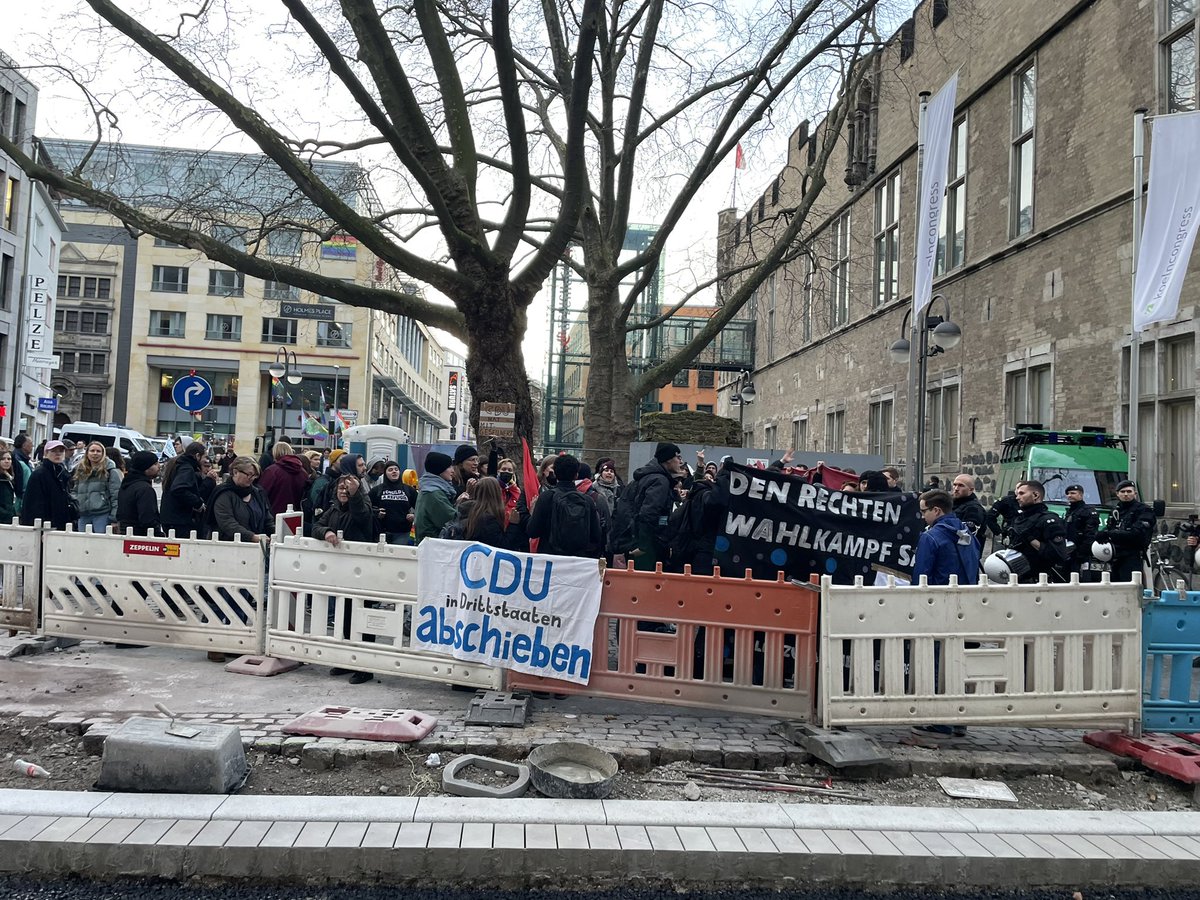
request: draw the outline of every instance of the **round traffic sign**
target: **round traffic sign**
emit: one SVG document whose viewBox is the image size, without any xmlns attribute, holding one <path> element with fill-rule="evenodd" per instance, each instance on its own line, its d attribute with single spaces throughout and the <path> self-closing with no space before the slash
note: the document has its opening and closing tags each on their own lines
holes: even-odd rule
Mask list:
<svg viewBox="0 0 1200 900">
<path fill-rule="evenodd" d="M 192 413 L 200 412 L 210 405 L 213 398 L 213 392 L 209 383 L 201 377 L 192 374 L 178 378 L 172 388 L 172 398 L 175 405 L 185 412 Z"/>
</svg>

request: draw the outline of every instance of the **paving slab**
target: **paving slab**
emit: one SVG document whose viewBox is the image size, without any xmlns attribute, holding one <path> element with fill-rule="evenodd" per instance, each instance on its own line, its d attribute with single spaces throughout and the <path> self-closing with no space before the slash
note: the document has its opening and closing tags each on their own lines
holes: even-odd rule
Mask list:
<svg viewBox="0 0 1200 900">
<path fill-rule="evenodd" d="M 101 803 L 113 795 L 105 792 L 63 791 L 23 789 L 0 789 L 0 814 L 13 815 L 87 816 L 93 813 Z"/>
</svg>

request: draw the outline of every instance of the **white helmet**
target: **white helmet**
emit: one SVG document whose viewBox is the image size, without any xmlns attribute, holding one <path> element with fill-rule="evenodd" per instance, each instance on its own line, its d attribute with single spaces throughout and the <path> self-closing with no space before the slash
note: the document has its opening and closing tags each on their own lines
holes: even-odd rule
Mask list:
<svg viewBox="0 0 1200 900">
<path fill-rule="evenodd" d="M 1101 562 L 1109 562 L 1113 559 L 1114 552 L 1112 544 L 1108 542 L 1095 541 L 1092 546 L 1092 554 L 1095 559 Z"/>
<path fill-rule="evenodd" d="M 1029 559 L 1020 552 L 1012 549 L 1005 549 L 993 553 L 987 557 L 983 564 L 984 571 L 992 582 L 1000 584 L 1009 584 L 1011 574 L 1020 577 L 1028 574 L 1032 569 Z"/>
<path fill-rule="evenodd" d="M 1200 547 L 1198 547 L 1194 556 L 1193 564 L 1196 570 L 1200 571 Z"/>
</svg>

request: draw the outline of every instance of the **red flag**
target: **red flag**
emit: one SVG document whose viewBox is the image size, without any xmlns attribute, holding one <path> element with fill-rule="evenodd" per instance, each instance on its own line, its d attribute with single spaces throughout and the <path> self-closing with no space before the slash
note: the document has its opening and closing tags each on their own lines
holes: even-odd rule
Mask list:
<svg viewBox="0 0 1200 900">
<path fill-rule="evenodd" d="M 527 504 L 527 508 L 531 508 L 540 490 L 540 483 L 537 476 L 537 470 L 531 457 L 531 452 L 526 440 L 523 436 L 521 440 L 523 454 L 522 473 Z M 537 552 L 539 540 L 533 538 L 530 542 L 531 552 Z"/>
<path fill-rule="evenodd" d="M 735 169 L 745 169 L 746 165 L 745 158 L 742 146 L 739 141 L 736 147 L 735 164 Z"/>
</svg>

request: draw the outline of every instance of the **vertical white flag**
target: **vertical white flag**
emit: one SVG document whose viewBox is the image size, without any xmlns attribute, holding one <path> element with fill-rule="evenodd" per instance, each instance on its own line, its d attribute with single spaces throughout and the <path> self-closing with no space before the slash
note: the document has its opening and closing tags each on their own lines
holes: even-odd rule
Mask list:
<svg viewBox="0 0 1200 900">
<path fill-rule="evenodd" d="M 913 312 L 914 322 L 931 299 L 933 274 L 936 261 L 941 214 L 945 195 L 947 171 L 955 110 L 958 72 L 956 72 L 929 103 L 926 110 L 926 138 L 920 187 L 913 297 Z"/>
<path fill-rule="evenodd" d="M 1139 332 L 1151 323 L 1170 320 L 1177 314 L 1180 293 L 1197 233 L 1198 213 L 1200 209 L 1200 112 L 1155 117 L 1153 124 L 1150 173 L 1146 214 L 1142 233 L 1134 295 L 1134 328 Z"/>
</svg>

